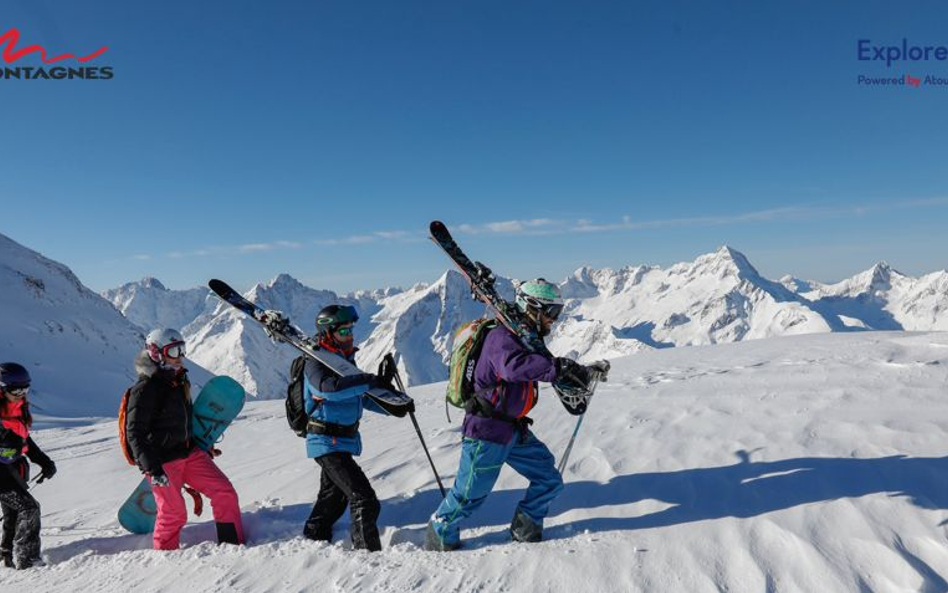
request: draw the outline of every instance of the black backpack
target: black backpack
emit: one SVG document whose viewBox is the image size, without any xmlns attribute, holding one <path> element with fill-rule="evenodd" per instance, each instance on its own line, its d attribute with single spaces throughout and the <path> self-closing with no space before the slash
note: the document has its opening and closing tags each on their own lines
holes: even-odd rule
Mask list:
<svg viewBox="0 0 948 593">
<path fill-rule="evenodd" d="M 286 417 L 290 428 L 300 437 L 306 437 L 309 417 L 305 410 L 304 393 L 304 372 L 306 356 L 299 356 L 292 361 L 290 369 L 290 381 L 287 388 L 287 393 L 285 404 Z"/>
</svg>

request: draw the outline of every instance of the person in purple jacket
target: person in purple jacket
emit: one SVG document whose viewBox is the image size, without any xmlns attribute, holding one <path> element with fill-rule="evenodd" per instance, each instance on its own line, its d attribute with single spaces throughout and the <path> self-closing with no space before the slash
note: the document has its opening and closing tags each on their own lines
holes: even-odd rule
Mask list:
<svg viewBox="0 0 948 593">
<path fill-rule="evenodd" d="M 446 551 L 460 547 L 460 522 L 483 504 L 493 487 L 505 462 L 531 482 L 515 511 L 510 529 L 513 541 L 536 542 L 542 540 L 542 525 L 550 504 L 563 488 L 562 477 L 556 468 L 552 452 L 528 429 L 532 421 L 527 415 L 537 402 L 538 381 L 553 382 L 558 376 L 570 374 L 587 382 L 590 374 L 587 368 L 568 358 L 551 358 L 528 351 L 518 337 L 502 324 L 487 333 L 474 370 L 475 396 L 468 407 L 462 426 L 462 448 L 459 468 L 453 486 L 433 515 L 427 527 L 425 546 L 427 550 Z M 563 301 L 557 287 L 541 278 L 518 287 L 516 305 L 535 326 L 539 336 L 546 337 L 563 309 Z"/>
</svg>

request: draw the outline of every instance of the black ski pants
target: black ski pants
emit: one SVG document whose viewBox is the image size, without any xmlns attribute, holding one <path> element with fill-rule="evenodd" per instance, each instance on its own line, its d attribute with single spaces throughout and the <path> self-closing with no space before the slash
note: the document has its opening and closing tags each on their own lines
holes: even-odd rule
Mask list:
<svg viewBox="0 0 948 593">
<path fill-rule="evenodd" d="M 351 519 L 350 532 L 354 548 L 375 551 L 381 550 L 377 521 L 380 511 L 380 504 L 365 474 L 349 453 L 332 453 L 314 459 L 321 469 L 320 487 L 317 499 L 304 528 L 304 535 L 312 540 L 331 541 L 332 526 L 343 514 L 348 504 Z"/>
<path fill-rule="evenodd" d="M 0 534 L 0 552 L 4 555 L 13 555 L 18 562 L 40 557 L 40 505 L 33 496 L 19 488 L 8 489 L 0 492 L 0 508 L 3 514 L 2 523 L 2 534 Z"/>
</svg>

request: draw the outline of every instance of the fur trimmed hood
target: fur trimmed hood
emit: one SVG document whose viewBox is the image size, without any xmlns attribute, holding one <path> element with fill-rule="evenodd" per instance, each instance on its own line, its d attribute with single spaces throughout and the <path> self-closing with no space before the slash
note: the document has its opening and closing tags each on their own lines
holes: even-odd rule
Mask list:
<svg viewBox="0 0 948 593">
<path fill-rule="evenodd" d="M 151 359 L 147 351 L 148 350 L 142 350 L 136 357 L 134 363 L 135 369 L 139 377 L 152 377 L 160 368 L 158 364 Z"/>
</svg>

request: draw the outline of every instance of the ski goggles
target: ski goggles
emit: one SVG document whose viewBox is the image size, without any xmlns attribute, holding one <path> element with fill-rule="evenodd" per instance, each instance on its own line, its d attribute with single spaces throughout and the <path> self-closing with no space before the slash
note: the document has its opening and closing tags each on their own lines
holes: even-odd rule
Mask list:
<svg viewBox="0 0 948 593">
<path fill-rule="evenodd" d="M 340 327 L 333 329 L 334 333 L 345 337 L 353 335 L 353 328 L 350 324 L 350 326 Z"/>
<path fill-rule="evenodd" d="M 180 358 L 186 356 L 186 349 L 185 342 L 173 342 L 161 348 L 160 350 L 163 356 L 167 358 Z"/>
<path fill-rule="evenodd" d="M 19 385 L 17 386 L 4 386 L 2 389 L 3 393 L 8 395 L 14 398 L 19 398 L 26 397 L 30 390 L 30 385 Z"/>
</svg>

